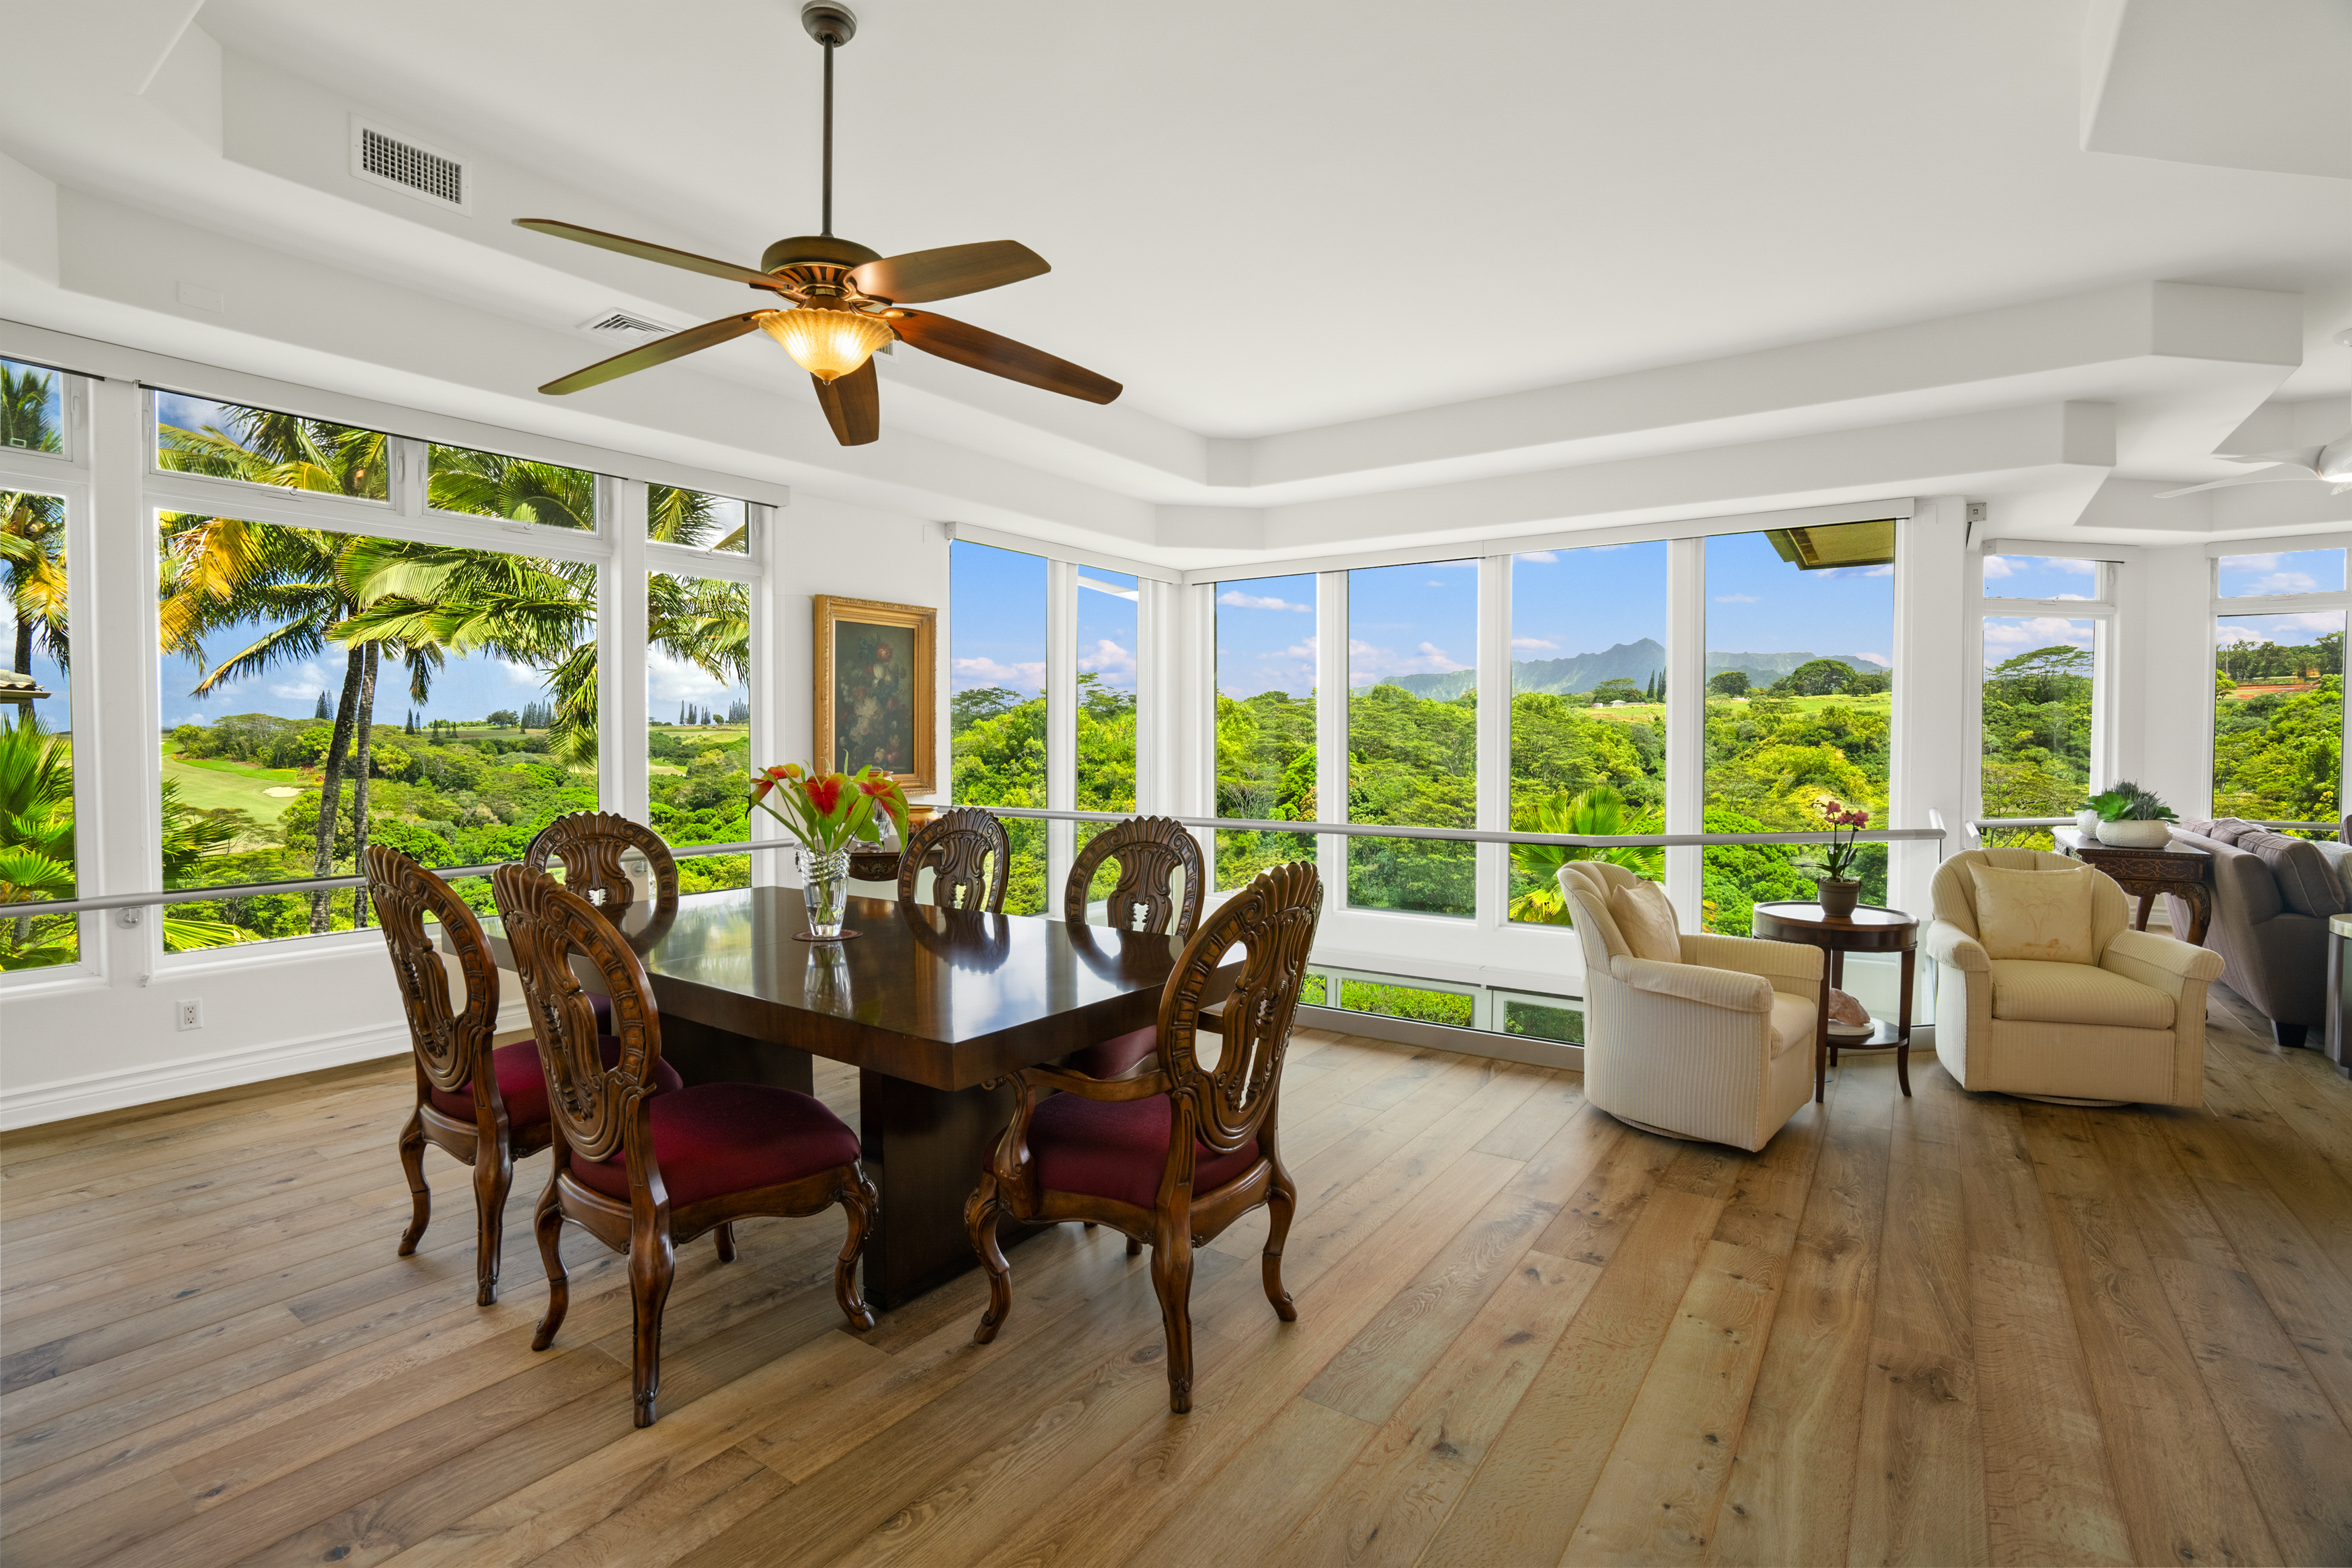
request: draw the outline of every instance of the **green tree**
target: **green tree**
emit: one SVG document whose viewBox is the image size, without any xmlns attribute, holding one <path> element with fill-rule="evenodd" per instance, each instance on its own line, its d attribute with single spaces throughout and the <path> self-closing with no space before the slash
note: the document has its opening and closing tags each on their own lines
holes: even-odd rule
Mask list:
<svg viewBox="0 0 2352 1568">
<path fill-rule="evenodd" d="M 0 491 L 0 567 L 15 628 L 10 669 L 29 673 L 35 641 L 61 668 L 69 664 L 64 509 L 59 497 L 34 492 Z M 54 374 L 29 369 L 13 370 L 0 363 L 0 439 L 9 446 L 52 453 L 60 450 L 60 434 L 47 414 Z"/>
<path fill-rule="evenodd" d="M 1749 689 L 1749 678 L 1744 670 L 1727 669 L 1717 673 L 1708 680 L 1707 689 L 1711 695 L 1722 698 L 1737 698 L 1746 695 Z"/>
<path fill-rule="evenodd" d="M 1664 850 L 1657 847 L 1571 847 L 1520 845 L 1512 847 L 1513 891 L 1508 918 L 1533 923 L 1572 924 L 1564 896 L 1558 884 L 1559 868 L 1571 861 L 1601 860 L 1625 867 L 1647 879 L 1663 880 Z M 1570 797 L 1557 797 L 1515 810 L 1512 826 L 1516 831 L 1592 837 L 1617 837 L 1659 833 L 1662 826 L 1654 816 L 1634 816 L 1623 798 L 1604 785 Z"/>
</svg>

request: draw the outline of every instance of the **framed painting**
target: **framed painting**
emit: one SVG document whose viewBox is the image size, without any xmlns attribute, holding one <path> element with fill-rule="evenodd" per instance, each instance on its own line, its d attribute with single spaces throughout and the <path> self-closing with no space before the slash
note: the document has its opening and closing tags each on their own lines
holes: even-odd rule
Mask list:
<svg viewBox="0 0 2352 1568">
<path fill-rule="evenodd" d="M 873 764 L 892 774 L 910 795 L 936 790 L 936 608 L 815 595 L 814 599 L 814 754 L 819 765 L 851 773 Z"/>
</svg>

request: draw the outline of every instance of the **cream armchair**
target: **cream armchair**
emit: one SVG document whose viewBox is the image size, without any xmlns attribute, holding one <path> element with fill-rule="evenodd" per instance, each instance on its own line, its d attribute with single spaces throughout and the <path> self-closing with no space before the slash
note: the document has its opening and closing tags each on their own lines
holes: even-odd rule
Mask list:
<svg viewBox="0 0 2352 1568">
<path fill-rule="evenodd" d="M 1612 893 L 1641 879 L 1626 868 L 1596 860 L 1564 864 L 1558 874 L 1586 960 L 1585 1094 L 1594 1105 L 1626 1122 L 1668 1135 L 1759 1151 L 1811 1096 L 1824 975 L 1823 954 L 1814 947 L 1732 936 L 1679 934 L 1679 963 L 1638 957 L 1609 909 Z"/>
<path fill-rule="evenodd" d="M 1931 883 L 1933 915 L 1924 947 L 1938 966 L 1935 1044 L 1938 1061 L 1963 1088 L 2070 1102 L 2201 1104 L 2206 992 L 2223 969 L 2221 955 L 2170 938 L 2130 930 L 2126 895 L 2108 876 L 2095 874 L 2090 909 L 2089 963 L 1989 956 L 1971 865 L 2010 869 L 2070 869 L 2081 864 L 2059 854 L 2024 848 L 1991 848 L 1961 852 L 1941 865 Z"/>
</svg>

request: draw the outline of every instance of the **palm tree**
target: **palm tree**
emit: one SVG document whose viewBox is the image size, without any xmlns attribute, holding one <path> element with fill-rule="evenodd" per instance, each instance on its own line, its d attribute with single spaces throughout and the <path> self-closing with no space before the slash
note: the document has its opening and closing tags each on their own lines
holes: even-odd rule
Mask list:
<svg viewBox="0 0 2352 1568">
<path fill-rule="evenodd" d="M 6 595 L 16 630 L 10 669 L 29 673 L 37 628 L 45 651 L 61 668 L 68 663 L 64 508 L 59 497 L 32 492 L 0 492 L 0 568 L 5 568 Z M 31 369 L 14 370 L 0 363 L 0 441 L 10 447 L 49 452 L 60 450 L 60 434 L 47 409 L 54 383 L 53 374 Z"/>
<path fill-rule="evenodd" d="M 1542 923 L 1572 924 L 1557 880 L 1559 867 L 1570 861 L 1604 860 L 1628 868 L 1647 879 L 1664 878 L 1664 848 L 1653 846 L 1607 847 L 1520 845 L 1511 848 L 1516 870 L 1535 879 L 1536 887 L 1511 901 L 1508 911 L 1511 920 Z M 1552 797 L 1522 813 L 1514 826 L 1518 831 L 1592 837 L 1615 837 L 1655 833 L 1659 826 L 1654 817 L 1633 817 L 1619 793 L 1605 785 L 1593 787 L 1570 797 Z"/>
</svg>

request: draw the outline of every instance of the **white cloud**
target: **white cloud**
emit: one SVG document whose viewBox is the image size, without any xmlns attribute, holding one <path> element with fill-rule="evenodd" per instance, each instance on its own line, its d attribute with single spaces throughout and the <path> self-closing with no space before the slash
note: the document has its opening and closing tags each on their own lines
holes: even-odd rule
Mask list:
<svg viewBox="0 0 2352 1568">
<path fill-rule="evenodd" d="M 2247 592 L 2259 595 L 2275 595 L 2321 592 L 2318 581 L 2308 574 L 2292 571 L 2268 573 L 2256 581 Z"/>
<path fill-rule="evenodd" d="M 1136 661 L 1133 653 L 1121 647 L 1109 638 L 1100 638 L 1092 653 L 1081 655 L 1077 662 L 1079 669 L 1117 678 L 1124 677 L 1127 683 L 1132 683 L 1136 671 Z"/>
<path fill-rule="evenodd" d="M 2223 569 L 2234 571 L 2265 572 L 2277 570 L 2282 557 L 2276 552 L 2222 557 Z"/>
<path fill-rule="evenodd" d="M 1444 650 L 1426 641 L 1420 644 L 1416 654 L 1400 655 L 1391 648 L 1351 639 L 1349 645 L 1350 685 L 1370 684 L 1385 677 L 1406 674 L 1453 672 L 1471 668 L 1452 658 Z"/>
<path fill-rule="evenodd" d="M 323 689 L 327 690 L 331 706 L 336 702 L 340 679 L 331 681 L 322 667 L 316 661 L 306 661 L 285 669 L 280 679 L 268 684 L 267 690 L 273 696 L 288 700 L 312 699 Z"/>
<path fill-rule="evenodd" d="M 1219 605 L 1241 608 L 1313 613 L 1313 605 L 1290 602 L 1277 596 L 1255 595 L 1232 590 L 1219 595 L 1216 601 Z"/>
<path fill-rule="evenodd" d="M 1041 661 L 1005 665 L 985 657 L 952 659 L 953 672 L 957 677 L 970 680 L 1024 685 L 1042 689 L 1046 666 Z"/>
<path fill-rule="evenodd" d="M 1738 594 L 1716 596 L 1715 602 L 1728 604 L 1751 604 L 1760 602 L 1759 596 Z"/>
<path fill-rule="evenodd" d="M 1530 637 L 1511 638 L 1510 646 L 1515 649 L 1545 650 L 1557 651 L 1560 645 L 1551 640 Z"/>
<path fill-rule="evenodd" d="M 2238 624 L 2221 623 L 2217 626 L 2217 640 L 2226 644 L 2273 642 L 2293 645 L 2311 642 L 2322 636 L 2344 631 L 2343 612 L 2330 611 L 2285 615 L 2272 615 L 2246 618 L 2261 622 L 2260 629 L 2242 622 Z"/>
<path fill-rule="evenodd" d="M 1433 579 L 1428 581 L 1427 585 L 1433 588 L 1443 588 L 1447 585 L 1442 581 Z"/>
<path fill-rule="evenodd" d="M 1891 577 L 1894 574 L 1894 566 L 1892 563 L 1884 563 L 1865 569 L 1862 574 L 1867 577 Z"/>
<path fill-rule="evenodd" d="M 1515 558 L 1518 561 L 1533 563 L 1548 564 L 1556 563 L 1558 558 L 1557 553 L 1550 551 L 1539 551 L 1521 553 Z"/>
<path fill-rule="evenodd" d="M 1869 652 L 1862 652 L 1853 656 L 1871 661 L 1884 667 L 1891 667 L 1891 659 L 1884 654 Z"/>
<path fill-rule="evenodd" d="M 2090 648 L 2094 633 L 2090 624 L 2051 616 L 2016 619 L 1988 619 L 1984 627 L 1986 656 L 1989 665 L 2029 649 L 2062 645 Z"/>
<path fill-rule="evenodd" d="M 1266 657 L 1297 658 L 1311 662 L 1318 657 L 1318 650 L 1313 643 L 1302 642 Z"/>
<path fill-rule="evenodd" d="M 647 653 L 648 701 L 655 717 L 660 718 L 664 708 L 687 700 L 703 704 L 731 694 L 734 689 L 694 665 L 653 647 Z M 544 685 L 543 676 L 525 671 L 534 685 Z M 517 667 L 508 666 L 510 674 Z"/>
<path fill-rule="evenodd" d="M 1988 555 L 1983 558 L 1984 577 L 1988 580 L 2000 580 L 2008 578 L 2018 574 L 2020 566 L 2009 558 L 1997 555 Z"/>
</svg>

